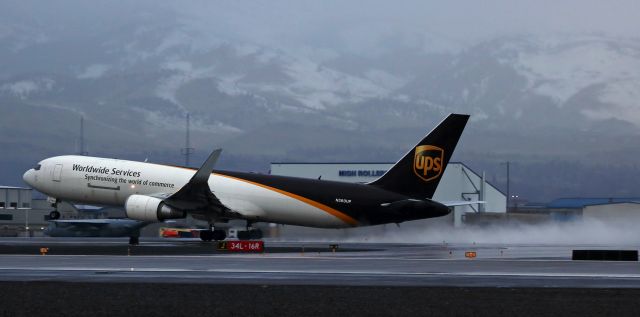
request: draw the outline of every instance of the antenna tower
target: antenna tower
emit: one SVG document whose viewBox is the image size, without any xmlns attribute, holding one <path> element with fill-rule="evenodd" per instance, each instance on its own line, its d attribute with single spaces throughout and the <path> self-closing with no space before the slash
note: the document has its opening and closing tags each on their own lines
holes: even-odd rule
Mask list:
<svg viewBox="0 0 640 317">
<path fill-rule="evenodd" d="M 79 153 L 77 154 L 85 156 L 89 154 L 88 153 L 85 149 L 84 136 L 84 118 L 85 117 L 81 116 L 80 121 L 80 128 L 79 147 Z"/>
<path fill-rule="evenodd" d="M 188 167 L 190 166 L 190 157 L 194 152 L 194 148 L 191 147 L 190 142 L 190 115 L 188 112 L 186 115 L 186 132 L 185 147 L 181 149 L 181 154 L 185 156 L 185 166 Z"/>
</svg>

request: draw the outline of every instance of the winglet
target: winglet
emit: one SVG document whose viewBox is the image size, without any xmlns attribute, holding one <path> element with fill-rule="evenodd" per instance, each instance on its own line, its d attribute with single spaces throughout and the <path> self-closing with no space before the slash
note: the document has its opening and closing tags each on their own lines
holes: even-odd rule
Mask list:
<svg viewBox="0 0 640 317">
<path fill-rule="evenodd" d="M 443 201 L 439 202 L 441 203 L 448 207 L 462 206 L 469 205 L 482 204 L 486 204 L 486 201 Z"/>
</svg>

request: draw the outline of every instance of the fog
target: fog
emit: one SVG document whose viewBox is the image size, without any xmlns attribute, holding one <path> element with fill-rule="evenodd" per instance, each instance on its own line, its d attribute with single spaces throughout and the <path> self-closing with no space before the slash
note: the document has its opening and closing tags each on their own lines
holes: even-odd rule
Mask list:
<svg viewBox="0 0 640 317">
<path fill-rule="evenodd" d="M 561 222 L 551 222 L 539 224 L 497 224 L 486 226 L 467 226 L 459 228 L 454 228 L 449 225 L 442 223 L 438 225 L 421 223 L 422 227 L 411 223 L 400 224 L 399 226 L 391 225 L 380 227 L 349 229 L 345 232 L 330 230 L 321 231 L 317 230 L 310 234 L 298 233 L 293 234 L 285 233 L 283 240 L 287 241 L 296 240 L 301 241 L 367 243 L 414 243 L 437 244 L 474 244 L 478 245 L 487 244 L 512 245 L 516 244 L 529 245 L 598 245 L 635 246 L 640 239 L 640 233 L 637 229 L 637 218 L 606 223 L 595 219 L 589 219 Z"/>
</svg>

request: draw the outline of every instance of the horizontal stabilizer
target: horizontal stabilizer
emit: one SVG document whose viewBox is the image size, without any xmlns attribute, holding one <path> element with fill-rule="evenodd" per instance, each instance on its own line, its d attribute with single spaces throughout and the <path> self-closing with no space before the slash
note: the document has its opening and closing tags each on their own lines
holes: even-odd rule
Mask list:
<svg viewBox="0 0 640 317">
<path fill-rule="evenodd" d="M 487 202 L 485 201 L 440 201 L 440 203 L 441 203 L 448 207 L 463 206 L 467 205 L 484 204 Z"/>
</svg>

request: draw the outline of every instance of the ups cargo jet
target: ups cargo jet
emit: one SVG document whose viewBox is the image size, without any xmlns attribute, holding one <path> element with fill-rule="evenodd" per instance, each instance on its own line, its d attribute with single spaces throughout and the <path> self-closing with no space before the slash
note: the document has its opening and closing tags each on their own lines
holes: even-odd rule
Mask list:
<svg viewBox="0 0 640 317">
<path fill-rule="evenodd" d="M 449 214 L 451 206 L 480 203 L 467 201 L 446 203 L 434 201 L 432 197 L 468 120 L 469 115 L 451 114 L 425 137 L 380 178 L 370 183 L 363 184 L 216 170 L 214 166 L 222 150 L 215 150 L 198 170 L 182 167 L 114 159 L 82 156 L 59 156 L 45 159 L 24 174 L 23 181 L 50 197 L 54 208 L 50 215 L 53 220 L 60 217 L 56 204 L 62 200 L 80 203 L 123 206 L 128 218 L 148 222 L 160 222 L 170 219 L 184 218 L 189 214 L 210 224 L 210 229 L 201 231 L 201 240 L 225 240 L 227 231 L 213 228 L 232 219 L 247 220 L 247 230 L 243 238 L 261 238 L 259 230 L 249 230 L 252 223 L 265 222 L 323 228 L 344 228 L 392 223 L 443 216 Z"/>
</svg>

